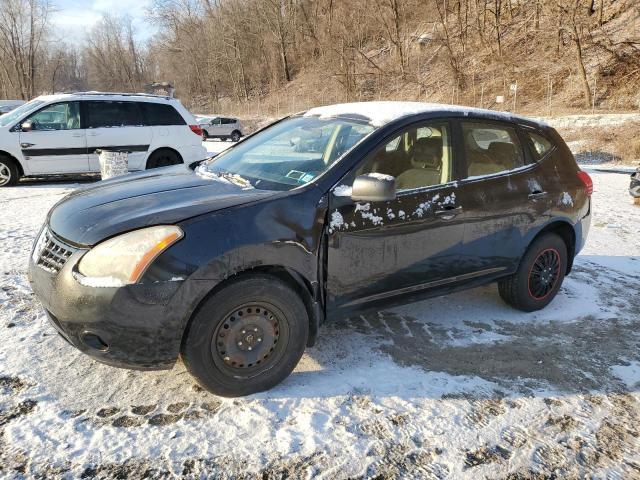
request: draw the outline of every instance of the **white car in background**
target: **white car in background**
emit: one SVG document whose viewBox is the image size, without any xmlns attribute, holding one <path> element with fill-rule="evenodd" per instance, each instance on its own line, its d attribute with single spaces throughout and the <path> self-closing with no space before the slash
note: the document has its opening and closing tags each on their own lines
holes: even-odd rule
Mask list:
<svg viewBox="0 0 640 480">
<path fill-rule="evenodd" d="M 55 174 L 100 173 L 97 150 L 109 147 L 129 152 L 129 170 L 134 171 L 202 160 L 208 155 L 202 144 L 202 131 L 195 119 L 177 99 L 153 95 L 87 92 L 41 96 L 0 117 L 0 186 L 15 184 L 21 176 L 37 176 Z"/>
<path fill-rule="evenodd" d="M 239 119 L 231 117 L 211 116 L 198 115 L 196 117 L 199 125 L 203 131 L 203 139 L 206 140 L 210 138 L 230 139 L 236 143 L 243 135 L 243 127 Z"/>
</svg>

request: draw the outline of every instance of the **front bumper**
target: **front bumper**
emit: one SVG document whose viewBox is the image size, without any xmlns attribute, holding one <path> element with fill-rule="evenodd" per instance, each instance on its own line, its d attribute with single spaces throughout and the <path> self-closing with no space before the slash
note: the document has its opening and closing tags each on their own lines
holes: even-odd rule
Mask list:
<svg viewBox="0 0 640 480">
<path fill-rule="evenodd" d="M 74 271 L 85 250 L 74 252 L 59 272 L 54 273 L 35 265 L 32 258 L 29 264 L 29 279 L 33 290 L 46 310 L 52 325 L 70 344 L 99 361 L 117 367 L 154 370 L 172 368 L 179 354 L 182 333 L 194 300 L 189 298 L 190 289 L 186 281 L 169 281 L 130 285 L 119 287 L 93 287 L 81 285 L 74 276 Z"/>
</svg>

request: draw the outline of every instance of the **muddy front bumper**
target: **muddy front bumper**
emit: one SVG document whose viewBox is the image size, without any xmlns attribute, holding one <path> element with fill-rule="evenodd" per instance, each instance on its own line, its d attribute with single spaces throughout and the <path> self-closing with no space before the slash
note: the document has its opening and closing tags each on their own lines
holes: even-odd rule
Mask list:
<svg viewBox="0 0 640 480">
<path fill-rule="evenodd" d="M 52 325 L 70 344 L 99 361 L 117 367 L 154 370 L 172 368 L 179 354 L 182 334 L 193 299 L 189 298 L 187 281 L 171 281 L 129 285 L 121 287 L 94 287 L 80 284 L 75 267 L 86 250 L 79 250 L 71 254 L 60 270 L 56 272 L 37 265 L 31 257 L 28 271 L 32 289 L 44 307 Z"/>
</svg>

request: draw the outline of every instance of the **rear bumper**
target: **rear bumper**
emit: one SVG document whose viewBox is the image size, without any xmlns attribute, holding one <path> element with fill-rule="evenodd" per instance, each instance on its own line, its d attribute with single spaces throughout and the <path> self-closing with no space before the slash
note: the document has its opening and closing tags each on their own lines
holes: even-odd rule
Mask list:
<svg viewBox="0 0 640 480">
<path fill-rule="evenodd" d="M 131 285 L 117 288 L 91 287 L 80 284 L 73 274 L 75 266 L 84 252 L 80 251 L 73 254 L 59 273 L 55 274 L 36 266 L 31 260 L 29 266 L 29 279 L 34 292 L 45 308 L 51 324 L 70 344 L 99 361 L 117 367 L 154 370 L 172 368 L 179 354 L 181 338 L 188 310 L 183 292 L 185 281 L 172 281 Z"/>
<path fill-rule="evenodd" d="M 592 215 L 591 200 L 589 198 L 588 202 L 586 214 L 578 221 L 576 231 L 576 237 L 575 256 L 582 250 L 586 243 L 590 228 Z"/>
</svg>

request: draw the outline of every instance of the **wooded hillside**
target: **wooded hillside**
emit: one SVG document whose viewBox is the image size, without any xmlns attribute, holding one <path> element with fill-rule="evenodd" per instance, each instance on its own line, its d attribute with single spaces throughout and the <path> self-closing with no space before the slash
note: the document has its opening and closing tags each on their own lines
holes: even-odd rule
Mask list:
<svg viewBox="0 0 640 480">
<path fill-rule="evenodd" d="M 137 41 L 128 18 L 107 17 L 92 30 L 84 45 L 74 46 L 48 41 L 56 37 L 48 22 L 51 6 L 40 0 L 4 0 L 0 14 L 0 53 L 2 64 L 0 95 L 26 98 L 42 92 L 82 89 L 142 91 L 145 83 L 156 80 L 173 82 L 182 101 L 198 111 L 229 111 L 275 115 L 323 103 L 384 98 L 436 101 L 540 113 L 585 109 L 627 110 L 640 108 L 640 2 L 632 0 L 155 0 L 148 12 L 149 21 L 155 23 L 160 33 L 145 45 Z M 496 96 L 503 96 L 505 104 L 495 107 Z"/>
</svg>

